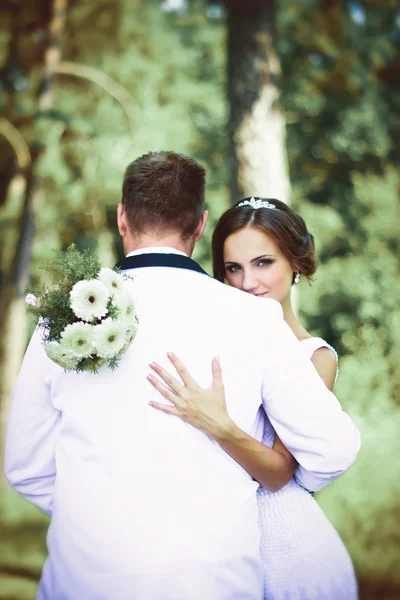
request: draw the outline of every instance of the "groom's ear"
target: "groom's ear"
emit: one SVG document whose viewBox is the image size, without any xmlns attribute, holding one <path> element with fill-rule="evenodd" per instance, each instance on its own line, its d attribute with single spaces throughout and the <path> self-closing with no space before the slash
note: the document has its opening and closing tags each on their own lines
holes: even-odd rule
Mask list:
<svg viewBox="0 0 400 600">
<path fill-rule="evenodd" d="M 117 210 L 117 219 L 118 229 L 120 234 L 122 238 L 126 238 L 126 237 L 128 233 L 129 229 L 126 216 L 125 208 L 123 204 L 119 202 Z"/>
<path fill-rule="evenodd" d="M 207 223 L 208 217 L 208 211 L 204 210 L 201 215 L 199 223 L 195 231 L 194 238 L 195 236 L 195 243 L 201 238 L 204 232 Z"/>
</svg>

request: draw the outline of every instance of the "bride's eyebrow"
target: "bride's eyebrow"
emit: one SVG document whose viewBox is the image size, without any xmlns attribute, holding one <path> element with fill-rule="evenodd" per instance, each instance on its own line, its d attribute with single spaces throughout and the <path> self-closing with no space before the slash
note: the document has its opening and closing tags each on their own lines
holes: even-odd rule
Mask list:
<svg viewBox="0 0 400 600">
<path fill-rule="evenodd" d="M 263 255 L 253 258 L 250 262 L 252 263 L 264 258 L 275 258 L 275 256 L 271 254 L 263 254 Z"/>
<path fill-rule="evenodd" d="M 252 259 L 251 260 L 250 262 L 252 263 L 256 262 L 261 259 L 266 258 L 275 258 L 275 256 L 271 254 L 266 254 L 259 256 Z M 225 266 L 230 265 L 240 265 L 241 264 L 235 261 L 225 261 L 224 264 Z"/>
</svg>

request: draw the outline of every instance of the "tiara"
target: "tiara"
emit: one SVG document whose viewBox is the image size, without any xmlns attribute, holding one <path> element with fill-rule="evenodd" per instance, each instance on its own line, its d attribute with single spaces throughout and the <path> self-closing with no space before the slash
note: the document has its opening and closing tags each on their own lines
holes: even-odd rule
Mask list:
<svg viewBox="0 0 400 600">
<path fill-rule="evenodd" d="M 246 200 L 238 204 L 237 207 L 240 207 L 248 205 L 252 207 L 253 209 L 266 208 L 271 209 L 275 209 L 276 207 L 275 205 L 270 203 L 266 200 L 259 199 L 255 200 L 254 196 L 249 200 L 251 201 Z"/>
</svg>

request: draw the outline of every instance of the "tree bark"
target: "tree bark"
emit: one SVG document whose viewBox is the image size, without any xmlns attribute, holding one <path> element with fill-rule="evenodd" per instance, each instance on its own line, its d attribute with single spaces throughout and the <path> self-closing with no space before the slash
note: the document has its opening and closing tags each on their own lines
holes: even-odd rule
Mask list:
<svg viewBox="0 0 400 600">
<path fill-rule="evenodd" d="M 278 80 L 280 73 L 280 66 L 273 39 L 274 27 L 274 0 L 226 0 L 228 31 L 228 90 L 230 109 L 229 127 L 231 180 L 230 184 L 232 204 L 244 196 L 255 196 L 277 198 L 288 203 L 290 198 L 290 189 L 285 142 L 285 120 L 280 101 L 280 92 Z"/>
<path fill-rule="evenodd" d="M 0 307 L 0 330 L 3 334 L 0 343 L 2 347 L 0 353 L 1 360 L 0 395 L 0 461 L 3 465 L 4 440 L 11 399 L 11 391 L 20 366 L 26 342 L 27 328 L 27 323 L 24 293 L 29 281 L 32 252 L 35 235 L 35 223 L 42 192 L 40 179 L 36 173 L 36 167 L 41 151 L 41 139 L 36 139 L 31 146 L 30 151 L 31 160 L 25 172 L 26 182 L 24 206 L 21 221 L 19 237 L 12 266 L 2 292 Z M 38 95 L 38 104 L 39 114 L 52 108 L 54 80 L 60 60 L 61 48 L 61 38 L 65 22 L 67 0 L 52 0 L 48 29 L 48 43 L 44 53 L 43 72 Z"/>
</svg>

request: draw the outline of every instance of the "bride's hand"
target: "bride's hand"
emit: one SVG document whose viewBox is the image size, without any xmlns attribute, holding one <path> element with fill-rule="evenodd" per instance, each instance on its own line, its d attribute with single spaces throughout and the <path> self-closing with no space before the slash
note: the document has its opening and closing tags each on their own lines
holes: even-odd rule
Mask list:
<svg viewBox="0 0 400 600">
<path fill-rule="evenodd" d="M 148 375 L 147 379 L 161 394 L 165 398 L 171 402 L 172 406 L 152 401 L 149 404 L 156 409 L 170 415 L 174 415 L 178 417 L 217 441 L 228 435 L 234 425 L 227 411 L 221 368 L 218 357 L 212 360 L 212 385 L 207 389 L 201 388 L 194 380 L 182 362 L 173 353 L 168 353 L 168 357 L 181 378 L 183 385 L 166 370 L 156 363 L 151 363 L 151 367 L 167 385 L 165 385 L 152 375 Z"/>
</svg>

